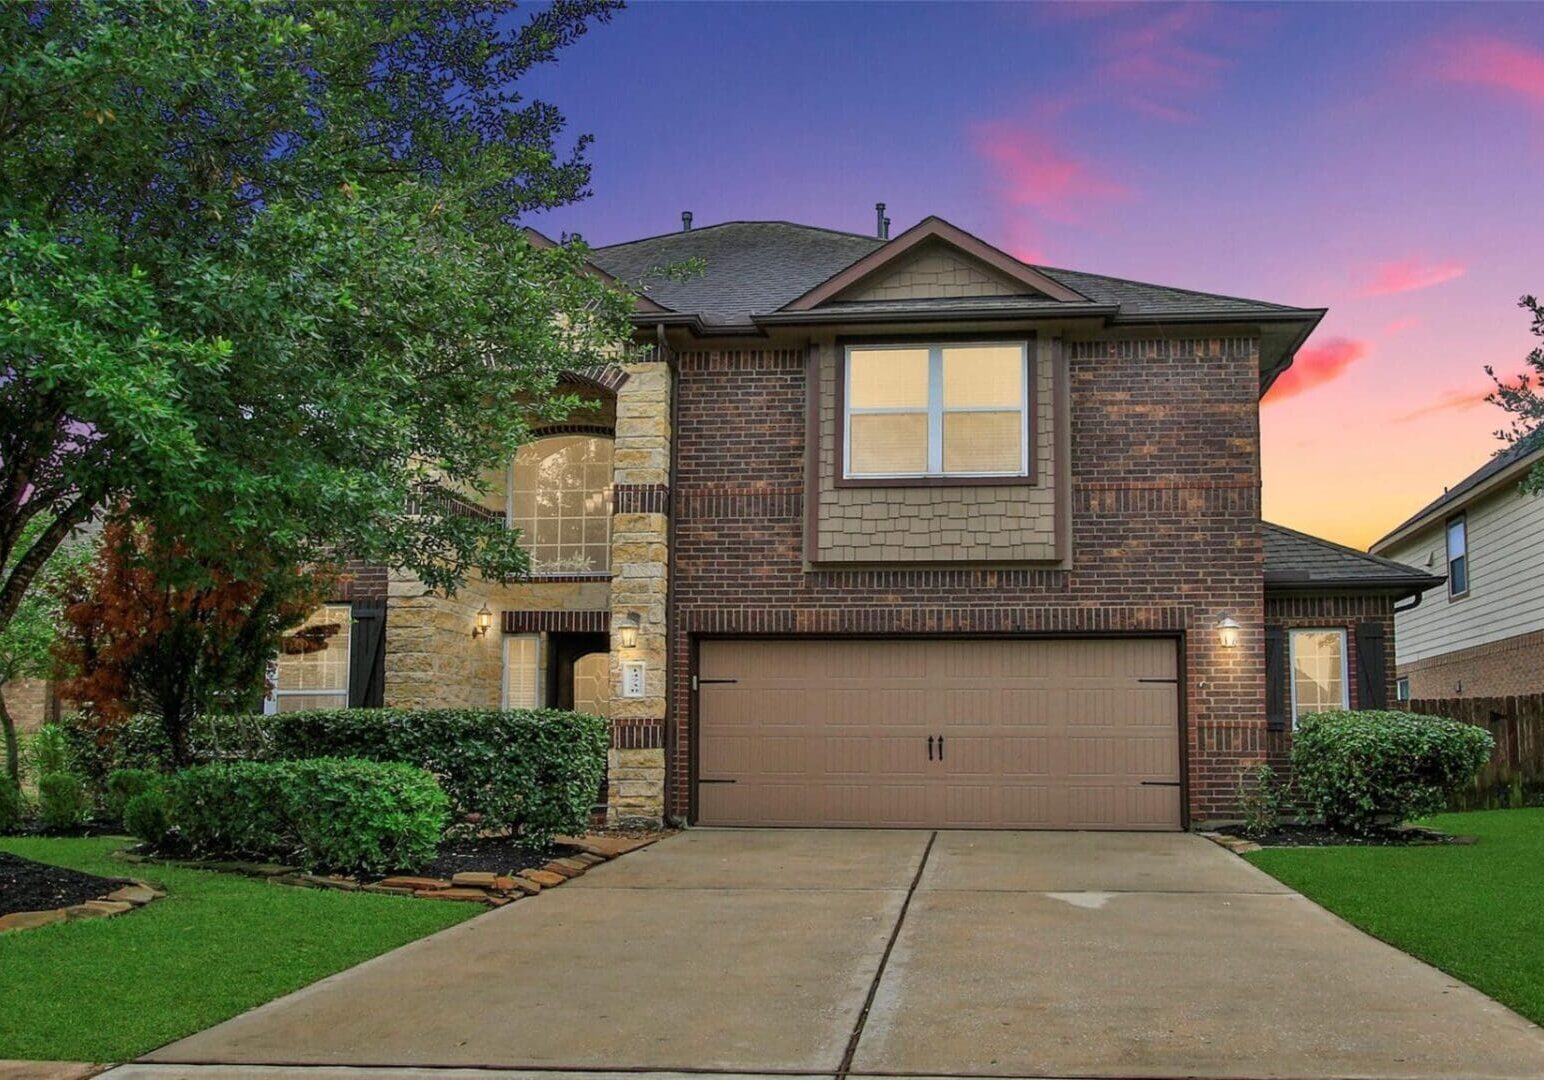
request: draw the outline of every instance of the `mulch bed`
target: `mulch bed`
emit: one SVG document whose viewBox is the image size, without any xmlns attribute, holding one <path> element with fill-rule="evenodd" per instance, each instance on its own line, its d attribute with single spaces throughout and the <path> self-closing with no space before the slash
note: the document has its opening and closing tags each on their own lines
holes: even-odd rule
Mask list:
<svg viewBox="0 0 1544 1080">
<path fill-rule="evenodd" d="M 412 871 L 396 871 L 424 877 L 451 879 L 456 873 L 483 871 L 506 875 L 527 869 L 538 868 L 553 859 L 577 853 L 577 849 L 561 845 L 536 846 L 523 845 L 511 836 L 487 836 L 461 839 L 448 839 L 442 843 L 434 860 Z"/>
<path fill-rule="evenodd" d="M 1472 838 L 1451 835 L 1427 829 L 1409 827 L 1389 829 L 1365 835 L 1349 835 L 1330 831 L 1321 825 L 1283 825 L 1268 833 L 1258 836 L 1247 836 L 1235 830 L 1231 833 L 1267 847 L 1376 846 L 1424 846 L 1473 843 Z"/>
<path fill-rule="evenodd" d="M 0 852 L 0 915 L 24 911 L 39 911 L 71 906 L 104 896 L 118 888 L 132 883 L 127 879 L 99 877 L 18 857 L 5 852 Z"/>
</svg>

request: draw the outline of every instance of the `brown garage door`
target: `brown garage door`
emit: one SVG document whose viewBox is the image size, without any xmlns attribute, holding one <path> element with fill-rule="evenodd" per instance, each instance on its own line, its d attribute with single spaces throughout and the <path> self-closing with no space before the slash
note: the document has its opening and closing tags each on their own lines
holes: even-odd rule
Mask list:
<svg viewBox="0 0 1544 1080">
<path fill-rule="evenodd" d="M 1105 829 L 1176 829 L 1182 826 L 1176 646 L 1166 639 L 950 640 L 709 640 L 699 648 L 697 820 L 702 824 Z"/>
</svg>

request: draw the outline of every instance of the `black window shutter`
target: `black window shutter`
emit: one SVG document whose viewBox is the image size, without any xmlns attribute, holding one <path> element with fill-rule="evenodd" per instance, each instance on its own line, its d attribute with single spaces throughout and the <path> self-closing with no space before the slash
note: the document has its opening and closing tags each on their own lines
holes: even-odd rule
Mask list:
<svg viewBox="0 0 1544 1080">
<path fill-rule="evenodd" d="M 348 707 L 353 708 L 380 708 L 384 700 L 384 650 L 386 607 L 384 600 L 355 601 L 352 607 L 353 636 L 350 660 Z"/>
<path fill-rule="evenodd" d="M 1266 714 L 1268 731 L 1284 731 L 1287 727 L 1288 697 L 1287 686 L 1286 636 L 1282 627 L 1267 627 L 1265 632 Z"/>
<path fill-rule="evenodd" d="M 1356 624 L 1358 706 L 1362 709 L 1383 709 L 1387 707 L 1386 662 L 1386 643 L 1384 627 L 1380 621 L 1364 621 Z"/>
</svg>

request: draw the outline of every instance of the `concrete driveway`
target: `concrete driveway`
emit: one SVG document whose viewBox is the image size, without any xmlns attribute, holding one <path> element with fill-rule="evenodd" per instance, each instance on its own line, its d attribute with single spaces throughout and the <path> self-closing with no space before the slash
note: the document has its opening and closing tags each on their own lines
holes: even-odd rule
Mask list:
<svg viewBox="0 0 1544 1080">
<path fill-rule="evenodd" d="M 350 1077 L 473 1076 L 454 1067 L 528 1071 L 791 1073 L 810 1076 L 1171 1077 L 1544 1077 L 1544 1031 L 1475 991 L 1356 930 L 1203 838 L 1171 834 L 695 830 L 593 870 L 564 888 L 481 916 L 186 1039 L 107 1075 L 119 1078 Z"/>
</svg>

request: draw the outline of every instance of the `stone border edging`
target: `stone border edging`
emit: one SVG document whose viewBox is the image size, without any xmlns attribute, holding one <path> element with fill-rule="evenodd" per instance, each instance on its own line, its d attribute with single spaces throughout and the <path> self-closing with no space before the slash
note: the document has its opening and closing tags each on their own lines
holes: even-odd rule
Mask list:
<svg viewBox="0 0 1544 1080">
<path fill-rule="evenodd" d="M 164 897 L 167 893 L 142 881 L 134 880 L 131 884 L 118 887 L 102 897 L 54 909 L 14 912 L 0 916 L 0 932 L 29 929 L 61 922 L 92 918 L 110 917 L 127 913 Z"/>
<path fill-rule="evenodd" d="M 553 837 L 555 844 L 576 849 L 579 854 L 551 859 L 539 868 L 522 870 L 512 875 L 483 871 L 467 871 L 456 874 L 449 880 L 400 874 L 369 882 L 345 875 L 320 875 L 282 864 L 218 860 L 187 860 L 161 859 L 129 853 L 116 853 L 117 857 L 132 862 L 159 862 L 176 867 L 241 874 L 288 886 L 409 896 L 421 899 L 482 903 L 490 907 L 500 907 L 557 886 L 599 864 L 650 845 L 667 834 L 663 833 L 644 837 L 628 837 L 599 834 Z"/>
</svg>

